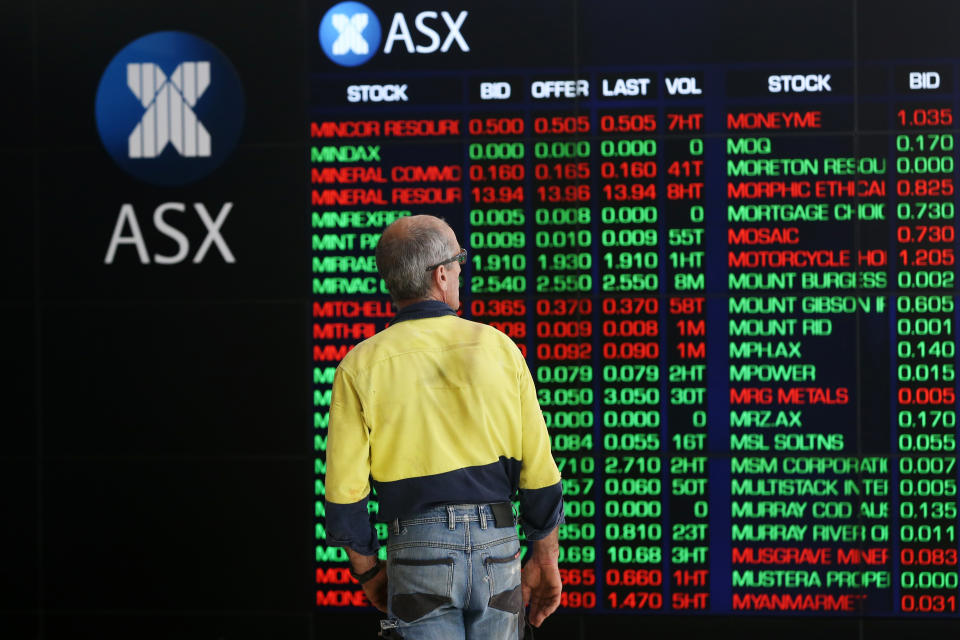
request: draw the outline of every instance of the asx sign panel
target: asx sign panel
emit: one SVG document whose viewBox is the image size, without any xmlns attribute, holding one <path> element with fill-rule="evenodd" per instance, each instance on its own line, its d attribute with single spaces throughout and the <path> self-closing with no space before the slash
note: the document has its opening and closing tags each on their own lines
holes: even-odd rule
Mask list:
<svg viewBox="0 0 960 640">
<path fill-rule="evenodd" d="M 185 32 L 163 31 L 143 36 L 124 47 L 110 62 L 102 75 L 96 94 L 95 113 L 97 128 L 104 146 L 118 166 L 136 178 L 152 184 L 171 186 L 193 182 L 207 175 L 223 163 L 232 151 L 239 137 L 244 117 L 244 93 L 235 69 L 223 53 L 206 40 Z"/>
<path fill-rule="evenodd" d="M 462 28 L 468 17 L 468 11 L 460 11 L 456 17 L 446 11 L 420 11 L 410 19 L 404 12 L 395 12 L 385 38 L 383 38 L 380 20 L 370 8 L 359 2 L 348 1 L 336 4 L 327 11 L 320 23 L 318 33 L 320 45 L 329 59 L 338 65 L 350 67 L 362 65 L 371 59 L 378 51 L 383 40 L 383 53 L 388 55 L 401 49 L 410 54 L 446 53 L 456 46 L 460 51 L 469 52 L 470 48 L 462 32 Z"/>
</svg>

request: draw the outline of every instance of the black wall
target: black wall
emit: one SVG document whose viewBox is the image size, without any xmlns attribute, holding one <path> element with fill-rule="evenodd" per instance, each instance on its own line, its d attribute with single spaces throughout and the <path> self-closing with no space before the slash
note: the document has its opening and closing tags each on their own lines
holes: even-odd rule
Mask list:
<svg viewBox="0 0 960 640">
<path fill-rule="evenodd" d="M 313 460 L 309 420 L 309 222 L 305 213 L 308 61 L 315 8 L 302 1 L 268 2 L 192 0 L 94 1 L 27 0 L 0 3 L 0 173 L 3 177 L 0 235 L 0 327 L 4 381 L 0 388 L 0 638 L 374 638 L 376 615 L 317 615 L 312 604 Z M 245 121 L 238 147 L 218 170 L 195 183 L 178 187 L 150 186 L 126 174 L 110 159 L 97 134 L 93 108 L 98 81 L 117 51 L 145 34 L 169 29 L 194 33 L 217 45 L 236 67 L 246 95 Z M 548 620 L 542 637 L 600 638 L 742 636 L 861 638 L 949 635 L 956 623 L 931 624 L 843 621 L 597 618 L 569 615 Z M 121 208 L 130 203 L 138 216 L 149 251 L 171 253 L 175 246 L 149 224 L 155 207 L 168 201 L 188 204 L 179 224 L 195 251 L 205 232 L 189 206 L 200 201 L 213 213 L 226 201 L 234 205 L 221 233 L 238 261 L 229 265 L 212 249 L 201 264 L 143 265 L 128 244 L 110 266 L 103 259 Z M 923 11 L 943 5 L 930 2 L 902 17 L 903 5 L 848 0 L 829 4 L 832 10 L 865 22 L 898 25 L 887 37 L 877 28 L 861 45 L 880 52 L 907 31 L 928 29 Z M 954 41 L 958 23 L 935 22 L 936 42 Z M 570 18 L 591 9 L 566 2 Z M 695 39 L 697 59 L 710 41 Z M 731 12 L 768 4 L 740 3 Z M 740 55 L 733 39 L 728 54 Z"/>
</svg>

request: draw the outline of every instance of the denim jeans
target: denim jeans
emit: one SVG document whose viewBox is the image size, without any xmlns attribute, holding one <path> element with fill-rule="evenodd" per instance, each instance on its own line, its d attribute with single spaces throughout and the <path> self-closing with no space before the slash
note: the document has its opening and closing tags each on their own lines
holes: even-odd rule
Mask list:
<svg viewBox="0 0 960 640">
<path fill-rule="evenodd" d="M 405 640 L 454 640 L 463 639 L 516 640 L 522 637 L 523 609 L 520 585 L 520 550 L 515 525 L 497 528 L 489 505 L 444 505 L 429 509 L 413 517 L 396 521 L 389 526 L 388 553 L 388 614 Z"/>
</svg>

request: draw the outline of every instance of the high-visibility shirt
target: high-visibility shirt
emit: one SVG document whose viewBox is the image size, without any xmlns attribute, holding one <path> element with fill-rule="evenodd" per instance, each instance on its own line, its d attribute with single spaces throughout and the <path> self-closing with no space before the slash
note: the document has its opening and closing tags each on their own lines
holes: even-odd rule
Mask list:
<svg viewBox="0 0 960 640">
<path fill-rule="evenodd" d="M 412 515 L 431 505 L 499 502 L 511 500 L 519 489 L 520 517 L 528 540 L 547 536 L 562 520 L 563 510 L 559 471 L 550 451 L 550 441 L 529 370 L 518 348 L 507 335 L 486 325 L 459 318 L 443 303 L 430 301 L 404 307 L 390 327 L 357 345 L 341 361 L 334 378 L 328 427 L 325 495 L 327 543 L 372 555 L 379 545 L 367 511 L 372 482 L 379 505 L 377 521 L 386 522 Z"/>
</svg>

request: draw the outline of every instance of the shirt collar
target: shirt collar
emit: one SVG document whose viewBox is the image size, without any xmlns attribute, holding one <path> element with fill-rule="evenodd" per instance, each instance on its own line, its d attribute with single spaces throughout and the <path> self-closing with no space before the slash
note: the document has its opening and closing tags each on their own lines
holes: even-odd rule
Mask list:
<svg viewBox="0 0 960 640">
<path fill-rule="evenodd" d="M 396 316 L 390 324 L 395 324 L 402 321 L 438 317 L 446 315 L 456 315 L 456 313 L 448 304 L 435 300 L 424 300 L 406 306 L 399 310 Z"/>
</svg>

